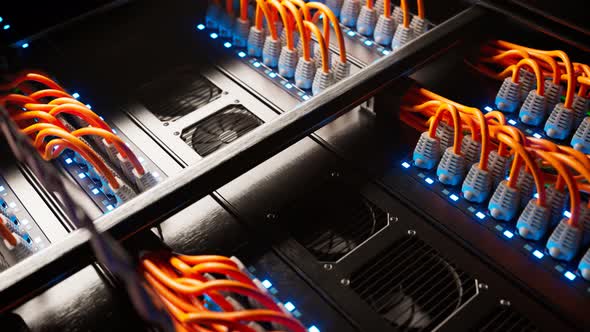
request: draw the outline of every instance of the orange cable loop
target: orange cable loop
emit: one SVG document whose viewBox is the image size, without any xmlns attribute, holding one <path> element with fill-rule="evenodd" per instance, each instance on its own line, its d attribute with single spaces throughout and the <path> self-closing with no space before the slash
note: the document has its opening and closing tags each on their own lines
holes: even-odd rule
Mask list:
<svg viewBox="0 0 590 332">
<path fill-rule="evenodd" d="M 306 8 L 307 7 L 316 9 L 322 12 L 328 18 L 331 23 L 335 33 L 337 39 L 339 50 L 339 56 L 342 63 L 347 63 L 347 55 L 346 46 L 344 38 L 338 18 L 334 14 L 331 9 L 324 4 L 317 2 L 310 2 L 306 4 Z M 329 44 L 329 39 L 326 39 L 326 44 Z"/>
<path fill-rule="evenodd" d="M 48 97 L 61 98 L 59 97 L 73 98 L 71 95 L 66 92 L 62 90 L 52 89 L 42 89 L 44 90 L 39 90 L 29 95 L 30 98 L 37 100 Z"/>
<path fill-rule="evenodd" d="M 544 96 L 544 78 L 539 67 L 538 63 L 533 60 L 529 58 L 525 58 L 520 60 L 516 65 L 513 71 L 512 78 L 513 83 L 519 83 L 519 69 L 525 66 L 530 67 L 534 72 L 536 77 L 537 83 L 537 92 L 540 96 Z"/>
<path fill-rule="evenodd" d="M 429 130 L 429 136 L 433 138 L 436 137 L 436 130 L 440 121 L 446 110 L 452 116 L 453 122 L 454 132 L 453 153 L 461 155 L 461 143 L 462 137 L 461 122 L 461 118 L 458 111 L 453 105 L 446 103 L 442 103 L 437 110 L 436 114 L 432 120 Z"/>
<path fill-rule="evenodd" d="M 296 8 L 292 1 L 287 0 L 283 0 L 282 3 L 291 13 L 295 20 L 299 34 L 301 39 L 303 52 L 302 56 L 305 61 L 310 61 L 311 57 L 310 52 L 310 42 L 309 37 L 306 31 L 300 11 Z"/>
<path fill-rule="evenodd" d="M 257 5 L 256 9 L 255 18 L 255 25 L 258 30 L 263 30 L 263 19 L 265 19 L 267 23 L 267 26 L 270 32 L 270 35 L 273 40 L 278 40 L 278 35 L 274 21 L 269 9 L 267 5 L 265 0 L 256 0 Z"/>
<path fill-rule="evenodd" d="M 26 120 L 38 119 L 56 126 L 61 128 L 67 131 L 63 123 L 53 116 L 45 112 L 41 111 L 26 111 L 28 112 L 19 113 L 10 117 L 16 122 Z"/>
<path fill-rule="evenodd" d="M 328 54 L 328 50 L 321 32 L 318 27 L 314 24 L 308 21 L 304 21 L 305 26 L 315 35 L 320 48 L 321 57 L 322 65 L 322 70 L 324 73 L 328 73 L 330 69 L 330 65 L 329 60 L 327 54 Z"/>
<path fill-rule="evenodd" d="M 290 26 L 287 12 L 284 7 L 279 1 L 275 0 L 268 0 L 271 6 L 273 6 L 278 12 L 282 21 L 283 25 L 283 29 L 286 34 L 286 45 L 289 50 L 294 50 L 295 44 L 294 46 L 294 41 L 293 32 L 290 28 Z"/>
<path fill-rule="evenodd" d="M 65 91 L 65 89 L 55 82 L 47 77 L 43 75 L 35 73 L 29 73 L 20 75 L 14 80 L 10 83 L 6 84 L 0 84 L 0 90 L 9 90 L 17 87 L 21 84 L 27 81 L 32 81 L 43 84 L 51 89 L 53 89 Z"/>
</svg>

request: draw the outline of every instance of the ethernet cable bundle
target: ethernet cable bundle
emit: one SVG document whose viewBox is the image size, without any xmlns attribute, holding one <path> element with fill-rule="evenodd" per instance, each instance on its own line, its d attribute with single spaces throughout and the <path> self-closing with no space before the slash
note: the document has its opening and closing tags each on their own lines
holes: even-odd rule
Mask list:
<svg viewBox="0 0 590 332">
<path fill-rule="evenodd" d="M 466 200 L 479 204 L 486 204 L 492 218 L 502 222 L 515 222 L 519 235 L 527 240 L 540 241 L 548 238 L 545 245 L 549 254 L 557 260 L 571 261 L 584 251 L 588 250 L 579 263 L 580 274 L 590 281 L 590 203 L 582 201 L 583 193 L 590 193 L 590 161 L 587 155 L 571 147 L 557 144 L 548 140 L 527 136 L 517 128 L 506 124 L 505 115 L 497 110 L 485 114 L 478 109 L 454 102 L 425 89 L 416 88 L 409 93 L 402 108 L 401 119 L 422 132 L 413 154 L 414 164 L 421 169 L 436 170 L 437 178 L 444 186 L 458 186 Z M 570 215 L 564 218 L 564 210 L 568 196 Z M 447 146 L 443 146 L 443 142 L 449 142 Z M 441 126 L 447 129 L 436 130 Z"/>
<path fill-rule="evenodd" d="M 95 189 L 114 194 L 122 202 L 128 201 L 137 195 L 137 191 L 145 191 L 157 183 L 156 178 L 144 167 L 139 159 L 129 147 L 112 129 L 106 122 L 86 105 L 75 98 L 53 80 L 43 75 L 35 73 L 24 73 L 16 77 L 12 82 L 0 86 L 0 90 L 6 92 L 0 99 L 1 104 L 7 108 L 13 121 L 17 123 L 24 134 L 30 137 L 41 156 L 46 160 L 53 160 L 63 153 L 72 154 L 72 160 L 85 169 L 91 178 L 95 179 Z"/>
</svg>

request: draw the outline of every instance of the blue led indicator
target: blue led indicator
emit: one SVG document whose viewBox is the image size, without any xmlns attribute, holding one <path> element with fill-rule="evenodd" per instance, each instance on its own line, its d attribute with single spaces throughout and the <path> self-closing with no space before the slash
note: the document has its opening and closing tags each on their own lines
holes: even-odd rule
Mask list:
<svg viewBox="0 0 590 332">
<path fill-rule="evenodd" d="M 161 175 L 157 172 L 152 172 L 152 175 L 156 178 L 157 178 Z"/>
<path fill-rule="evenodd" d="M 1 192 L 5 191 L 5 187 L 1 185 L 0 186 L 0 192 Z"/>
<path fill-rule="evenodd" d="M 1 18 L 0 16 L 0 22 L 4 21 L 3 20 L 2 16 Z"/>
<path fill-rule="evenodd" d="M 403 162 L 402 165 L 402 167 L 407 168 L 405 169 L 410 168 L 411 165 L 407 162 Z"/>
<path fill-rule="evenodd" d="M 429 184 L 433 184 L 434 182 L 434 180 L 428 177 L 425 179 L 425 182 Z"/>
<path fill-rule="evenodd" d="M 205 29 L 205 25 L 203 24 L 198 24 L 197 27 L 198 30 L 203 30 Z"/>
<path fill-rule="evenodd" d="M 80 98 L 80 94 L 76 92 L 75 91 L 72 95 L 73 98 L 78 99 Z"/>
<path fill-rule="evenodd" d="M 487 107 L 484 107 L 484 110 L 488 112 L 494 111 L 493 110 L 493 108 L 489 106 L 485 106 Z"/>
<path fill-rule="evenodd" d="M 285 88 L 290 89 L 294 86 L 293 85 L 289 83 L 286 83 L 285 86 Z"/>
<path fill-rule="evenodd" d="M 538 199 L 538 193 L 535 193 L 534 195 L 535 196 L 533 197 Z"/>
<path fill-rule="evenodd" d="M 93 190 L 92 188 L 92 193 L 96 195 L 98 195 L 100 193 L 99 189 L 95 188 Z"/>
<path fill-rule="evenodd" d="M 92 109 L 92 106 L 89 104 L 84 105 L 89 109 Z M 101 118 L 102 120 L 102 117 Z"/>
<path fill-rule="evenodd" d="M 570 212 L 566 210 L 566 211 L 563 212 L 563 216 L 565 216 L 567 218 L 571 218 L 571 214 Z"/>
<path fill-rule="evenodd" d="M 536 250 L 532 252 L 534 253 L 533 254 L 536 258 L 541 259 L 545 256 L 544 255 L 541 251 L 537 250 Z"/>
<path fill-rule="evenodd" d="M 510 239 L 514 237 L 514 233 L 510 232 L 512 231 L 507 230 L 506 229 L 503 233 L 504 236 Z"/>
<path fill-rule="evenodd" d="M 308 332 L 320 332 L 320 330 L 315 326 L 311 326 L 310 328 L 309 326 Z"/>
<path fill-rule="evenodd" d="M 263 282 L 262 280 L 262 285 L 266 288 L 268 289 L 272 287 L 272 283 L 268 280 L 264 280 Z"/>
<path fill-rule="evenodd" d="M 304 100 L 308 100 L 311 98 L 307 95 L 303 95 L 302 97 Z"/>
<path fill-rule="evenodd" d="M 231 46 L 233 45 L 229 42 L 225 42 L 224 45 L 224 47 L 229 48 L 233 47 Z"/>
<path fill-rule="evenodd" d="M 254 67 L 258 68 L 262 65 L 258 62 L 254 62 L 253 65 Z"/>
<path fill-rule="evenodd" d="M 295 305 L 293 303 L 289 302 L 288 302 L 284 304 L 284 307 L 290 312 L 294 311 L 295 309 Z"/>
<path fill-rule="evenodd" d="M 367 46 L 372 46 L 373 44 L 374 43 L 370 40 L 367 40 L 363 43 Z"/>
<path fill-rule="evenodd" d="M 277 76 L 277 74 L 273 72 L 270 72 L 268 75 L 272 78 L 276 78 Z"/>
<path fill-rule="evenodd" d="M 237 53 L 239 54 L 237 55 L 241 58 L 247 57 L 246 56 L 247 54 L 245 52 L 241 51 Z"/>
<path fill-rule="evenodd" d="M 114 209 L 113 205 L 110 205 L 106 206 L 106 207 L 108 211 L 112 211 Z"/>
<path fill-rule="evenodd" d="M 10 25 L 8 24 L 7 24 L 3 26 L 3 30 L 7 30 L 10 29 Z"/>
<path fill-rule="evenodd" d="M 387 55 L 390 54 L 390 51 L 386 49 L 385 48 L 382 52 L 383 55 Z"/>
<path fill-rule="evenodd" d="M 78 176 L 81 180 L 82 179 L 86 178 L 86 174 L 84 173 L 79 173 Z"/>
<path fill-rule="evenodd" d="M 455 202 L 459 200 L 459 197 L 457 196 L 458 195 L 452 194 L 448 197 L 452 200 L 455 201 Z"/>
<path fill-rule="evenodd" d="M 482 212 L 478 212 L 475 214 L 478 218 L 483 220 L 485 218 L 485 214 Z"/>
<path fill-rule="evenodd" d="M 576 275 L 573 273 L 569 271 L 566 271 L 564 274 L 565 277 L 571 281 L 575 280 L 576 279 Z"/>
<path fill-rule="evenodd" d="M 533 136 L 534 137 L 538 139 L 542 138 L 542 136 L 538 133 L 534 133 Z"/>
<path fill-rule="evenodd" d="M 355 35 L 355 32 L 353 31 L 348 31 L 347 34 L 352 37 L 356 36 Z"/>
<path fill-rule="evenodd" d="M 512 119 L 508 120 L 508 122 L 509 124 L 514 126 L 515 124 L 516 126 L 517 122 L 515 120 Z"/>
<path fill-rule="evenodd" d="M 218 34 L 216 33 L 211 33 L 210 36 L 212 39 L 217 39 L 218 38 Z"/>
<path fill-rule="evenodd" d="M 25 43 L 20 46 L 25 49 L 29 47 L 29 43 Z"/>
<path fill-rule="evenodd" d="M 70 158 L 66 158 L 68 159 L 65 159 L 66 164 L 68 164 L 68 165 L 72 163 L 74 161 Z"/>
</svg>

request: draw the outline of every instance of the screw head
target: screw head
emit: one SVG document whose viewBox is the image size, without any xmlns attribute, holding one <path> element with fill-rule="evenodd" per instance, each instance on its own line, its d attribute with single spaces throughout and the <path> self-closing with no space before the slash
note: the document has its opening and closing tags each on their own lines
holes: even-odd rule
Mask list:
<svg viewBox="0 0 590 332">
<path fill-rule="evenodd" d="M 344 278 L 340 280 L 341 285 L 345 286 L 349 286 L 350 284 L 350 280 L 346 278 Z"/>
<path fill-rule="evenodd" d="M 511 306 L 511 302 L 507 300 L 503 299 L 502 299 L 499 301 L 500 305 L 508 307 Z"/>
<path fill-rule="evenodd" d="M 333 265 L 328 263 L 327 263 L 323 265 L 323 268 L 328 271 L 332 270 L 333 269 Z"/>
<path fill-rule="evenodd" d="M 407 233 L 409 236 L 414 236 L 416 235 L 416 231 L 414 230 L 408 230 Z"/>
<path fill-rule="evenodd" d="M 389 221 L 396 222 L 400 219 L 396 216 L 390 216 L 389 219 Z"/>
<path fill-rule="evenodd" d="M 238 104 L 239 103 L 241 102 L 237 99 L 233 101 L 235 102 L 234 103 Z"/>
<path fill-rule="evenodd" d="M 175 136 L 179 136 L 180 134 L 181 133 L 177 131 L 173 133 Z"/>
<path fill-rule="evenodd" d="M 164 126 L 169 126 L 169 123 L 168 122 L 164 122 L 163 125 Z"/>
<path fill-rule="evenodd" d="M 226 95 L 228 94 L 228 91 L 223 91 L 223 94 Z"/>
<path fill-rule="evenodd" d="M 479 283 L 478 286 L 479 289 L 484 290 L 488 290 L 488 285 L 484 283 Z"/>
<path fill-rule="evenodd" d="M 336 171 L 332 171 L 330 174 L 331 177 L 339 177 L 340 175 L 340 173 Z"/>
<path fill-rule="evenodd" d="M 267 220 L 271 221 L 275 221 L 278 217 L 276 214 L 272 213 L 267 213 L 266 216 L 265 216 Z"/>
</svg>

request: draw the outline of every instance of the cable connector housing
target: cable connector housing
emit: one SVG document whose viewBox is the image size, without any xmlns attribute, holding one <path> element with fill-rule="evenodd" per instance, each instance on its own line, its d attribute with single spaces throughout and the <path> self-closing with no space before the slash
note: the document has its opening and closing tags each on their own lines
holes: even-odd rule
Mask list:
<svg viewBox="0 0 590 332">
<path fill-rule="evenodd" d="M 379 17 L 376 24 L 374 34 L 374 38 L 375 42 L 379 44 L 384 46 L 389 45 L 392 41 L 393 36 L 396 25 L 395 20 L 391 17 L 385 17 L 382 13 Z"/>
<path fill-rule="evenodd" d="M 562 140 L 567 138 L 572 130 L 573 123 L 574 119 L 574 111 L 565 107 L 563 103 L 558 103 L 555 107 L 549 116 L 545 124 L 544 129 L 545 133 L 550 137 L 556 139 Z"/>
<path fill-rule="evenodd" d="M 316 69 L 313 59 L 307 60 L 301 57 L 298 62 L 295 73 L 295 83 L 298 88 L 305 89 L 311 89 L 314 81 Z"/>
<path fill-rule="evenodd" d="M 427 32 L 428 28 L 428 24 L 425 19 L 423 19 L 418 16 L 414 16 L 411 21 L 410 23 L 410 27 L 412 30 L 415 38 Z"/>
<path fill-rule="evenodd" d="M 478 164 L 473 164 L 470 169 L 462 185 L 462 192 L 465 199 L 469 201 L 477 203 L 481 203 L 485 201 L 489 195 L 491 188 L 491 178 L 489 172 L 480 168 Z"/>
<path fill-rule="evenodd" d="M 578 251 L 582 240 L 582 231 L 579 229 L 570 225 L 567 218 L 563 218 L 559 223 L 552 233 L 546 244 L 549 254 L 555 259 L 566 261 L 571 261 Z"/>
<path fill-rule="evenodd" d="M 495 100 L 495 103 L 498 109 L 499 110 L 506 113 L 513 113 L 517 109 L 520 104 L 521 85 L 512 81 L 512 77 L 506 77 L 503 82 L 499 90 Z"/>
<path fill-rule="evenodd" d="M 546 198 L 546 203 L 550 213 L 550 224 L 553 225 L 557 224 L 559 220 L 561 220 L 563 216 L 563 211 L 565 207 L 567 196 L 567 192 L 556 189 L 555 186 L 549 186 L 545 188 Z"/>
<path fill-rule="evenodd" d="M 362 6 L 360 13 L 358 17 L 356 28 L 357 32 L 365 36 L 372 36 L 373 34 L 377 19 L 377 15 L 374 8 L 370 8 L 366 6 Z"/>
<path fill-rule="evenodd" d="M 351 67 L 350 62 L 342 62 L 339 58 L 334 61 L 332 66 L 332 70 L 334 74 L 334 81 L 337 82 L 348 77 L 350 75 L 350 71 Z"/>
<path fill-rule="evenodd" d="M 518 189 L 509 187 L 508 185 L 508 181 L 504 180 L 499 184 L 491 198 L 488 207 L 490 214 L 494 219 L 506 221 L 512 220 L 516 213 L 519 207 L 519 194 Z"/>
<path fill-rule="evenodd" d="M 247 47 L 248 55 L 255 57 L 259 57 L 262 55 L 262 51 L 264 43 L 265 37 L 264 31 L 256 28 L 256 26 L 251 26 L 248 36 Z"/>
<path fill-rule="evenodd" d="M 461 147 L 461 152 L 465 159 L 467 165 L 471 165 L 478 162 L 480 158 L 481 150 L 481 143 L 473 139 L 472 135 L 464 135 L 462 140 Z"/>
<path fill-rule="evenodd" d="M 327 73 L 321 70 L 317 70 L 313 81 L 312 87 L 312 91 L 313 95 L 316 95 L 322 92 L 326 89 L 330 87 L 334 82 L 334 79 L 332 71 L 328 71 Z"/>
<path fill-rule="evenodd" d="M 540 125 L 543 121 L 546 115 L 546 111 L 547 107 L 546 102 L 546 98 L 538 94 L 536 90 L 529 91 L 525 100 L 520 110 L 519 115 L 520 120 L 527 125 L 536 126 Z"/>
<path fill-rule="evenodd" d="M 414 39 L 413 31 L 412 29 L 408 27 L 404 27 L 403 24 L 399 24 L 396 29 L 392 40 L 391 45 L 392 50 L 396 50 L 405 45 Z"/>
<path fill-rule="evenodd" d="M 420 137 L 416 146 L 413 152 L 413 160 L 416 166 L 420 168 L 427 169 L 433 169 L 438 162 L 441 157 L 441 149 L 440 144 L 438 139 L 430 137 L 428 132 L 423 132 Z"/>
<path fill-rule="evenodd" d="M 590 281 L 590 249 L 588 249 L 581 260 L 578 266 L 578 270 L 580 271 L 580 275 L 585 279 L 589 281 Z"/>
<path fill-rule="evenodd" d="M 234 27 L 234 31 L 232 37 L 232 43 L 237 47 L 246 47 L 248 43 L 248 38 L 250 26 L 250 20 L 243 20 L 239 17 L 235 19 Z"/>
<path fill-rule="evenodd" d="M 537 199 L 530 199 L 526 205 L 517 222 L 516 227 L 521 237 L 527 239 L 536 241 L 542 238 L 547 230 L 549 223 L 550 211 L 545 207 L 537 204 Z"/>
<path fill-rule="evenodd" d="M 489 154 L 488 161 L 488 169 L 494 186 L 498 185 L 502 181 L 504 180 L 508 163 L 508 157 L 500 155 L 496 150 L 492 150 Z"/>
<path fill-rule="evenodd" d="M 281 51 L 281 45 L 280 40 L 274 40 L 271 36 L 267 36 L 264 43 L 262 54 L 263 63 L 269 67 L 274 68 L 278 66 L 279 59 Z"/>
<path fill-rule="evenodd" d="M 285 46 L 283 46 L 280 54 L 278 66 L 278 71 L 280 75 L 286 78 L 290 78 L 294 77 L 297 64 L 298 60 L 298 53 L 296 49 L 292 49 L 292 50 Z"/>
<path fill-rule="evenodd" d="M 590 117 L 586 117 L 580 124 L 577 129 L 572 138 L 571 145 L 573 148 L 586 154 L 590 154 Z"/>
<path fill-rule="evenodd" d="M 448 147 L 445 151 L 438 166 L 436 174 L 440 182 L 444 184 L 453 186 L 458 185 L 462 181 L 465 174 L 465 160 L 463 156 L 459 154 L 453 153 L 453 147 Z"/>
<path fill-rule="evenodd" d="M 351 28 L 356 26 L 361 6 L 360 0 L 344 0 L 340 14 L 340 22 L 344 25 Z"/>
</svg>

